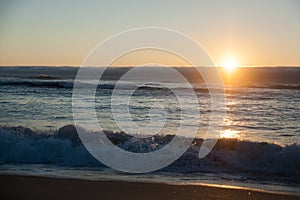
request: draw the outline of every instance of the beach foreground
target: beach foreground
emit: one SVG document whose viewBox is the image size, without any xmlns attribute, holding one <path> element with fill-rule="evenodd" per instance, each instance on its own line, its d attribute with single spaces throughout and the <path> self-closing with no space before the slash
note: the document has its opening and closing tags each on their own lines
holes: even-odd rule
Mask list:
<svg viewBox="0 0 300 200">
<path fill-rule="evenodd" d="M 299 197 L 290 195 L 269 193 L 247 189 L 233 189 L 194 185 L 171 185 L 160 183 L 144 183 L 134 182 L 112 181 L 95 181 L 71 179 L 26 176 L 6 175 L 1 175 L 0 199 L 70 199 L 74 200 L 79 199 L 156 199 L 221 199 L 271 199 L 275 200 L 280 199 L 299 199 Z"/>
</svg>

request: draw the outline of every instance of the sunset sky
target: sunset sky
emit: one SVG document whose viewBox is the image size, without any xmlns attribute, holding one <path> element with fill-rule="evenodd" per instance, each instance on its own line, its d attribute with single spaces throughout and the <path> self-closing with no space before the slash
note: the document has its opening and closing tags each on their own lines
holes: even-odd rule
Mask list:
<svg viewBox="0 0 300 200">
<path fill-rule="evenodd" d="M 91 50 L 100 42 L 113 35 L 125 30 L 141 27 L 161 27 L 173 29 L 184 33 L 193 38 L 204 47 L 217 65 L 224 63 L 228 57 L 232 57 L 238 65 L 247 66 L 300 66 L 300 0 L 256 0 L 224 1 L 220 0 L 200 1 L 160 1 L 156 0 L 148 1 L 137 0 L 123 1 L 99 1 L 55 0 L 51 1 L 29 0 L 7 0 L 0 2 L 0 66 L 31 65 L 52 65 L 56 66 L 67 65 L 76 66 L 80 65 Z M 137 55 L 118 63 L 118 65 L 137 65 Z M 173 65 L 183 65 L 175 58 L 167 64 Z"/>
</svg>

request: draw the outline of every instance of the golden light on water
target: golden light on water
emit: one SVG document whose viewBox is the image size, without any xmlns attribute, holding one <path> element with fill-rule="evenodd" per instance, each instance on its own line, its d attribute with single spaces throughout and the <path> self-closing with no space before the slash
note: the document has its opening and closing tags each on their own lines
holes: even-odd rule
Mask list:
<svg viewBox="0 0 300 200">
<path fill-rule="evenodd" d="M 230 130 L 232 129 L 228 129 L 226 130 L 222 130 L 224 131 L 220 134 L 220 138 L 238 138 L 239 137 L 238 132 L 239 131 Z"/>
</svg>

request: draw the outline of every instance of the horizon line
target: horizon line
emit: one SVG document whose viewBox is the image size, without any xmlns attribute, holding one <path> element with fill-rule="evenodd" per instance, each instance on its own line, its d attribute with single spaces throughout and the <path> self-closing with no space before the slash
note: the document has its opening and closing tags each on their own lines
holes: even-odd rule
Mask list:
<svg viewBox="0 0 300 200">
<path fill-rule="evenodd" d="M 191 68 L 195 66 L 188 65 L 190 66 L 176 65 L 162 66 L 156 65 L 150 66 L 152 65 L 147 66 L 131 65 L 119 65 L 117 66 L 84 66 L 87 67 L 111 67 L 120 68 L 125 67 L 123 68 L 141 67 L 166 67 L 185 68 Z M 238 68 L 264 68 L 271 67 L 269 68 L 284 67 L 289 67 L 291 68 L 300 67 L 300 65 L 239 65 L 235 67 Z M 0 65 L 0 67 L 81 67 L 83 66 L 77 65 Z M 224 67 L 220 65 L 216 65 L 214 66 L 196 66 L 199 67 L 216 67 L 220 68 Z"/>
</svg>

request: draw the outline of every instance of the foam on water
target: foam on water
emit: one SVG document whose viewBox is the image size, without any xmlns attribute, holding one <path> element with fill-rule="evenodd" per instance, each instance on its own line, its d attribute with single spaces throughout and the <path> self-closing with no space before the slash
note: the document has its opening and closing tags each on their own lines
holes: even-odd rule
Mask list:
<svg viewBox="0 0 300 200">
<path fill-rule="evenodd" d="M 262 142 L 258 142 L 240 141 L 236 139 L 220 139 L 210 154 L 203 159 L 198 159 L 198 152 L 203 139 L 195 139 L 192 145 L 182 157 L 166 168 L 162 169 L 164 171 L 184 173 L 198 173 L 211 172 L 218 173 L 229 172 L 253 174 L 261 174 L 262 176 L 271 175 L 289 176 L 294 178 L 300 184 L 300 146 L 295 144 L 284 146 Z M 50 132 L 34 131 L 28 128 L 22 127 L 0 127 L 0 142 L 1 146 L 0 153 L 0 164 L 22 163 L 33 164 L 50 164 L 60 166 L 76 166 L 95 167 L 104 166 L 89 154 L 82 144 L 77 135 L 75 127 L 71 125 L 67 125 L 54 132 Z M 147 152 L 154 151 L 165 145 L 172 139 L 172 135 L 162 136 L 157 135 L 146 139 L 133 137 L 121 132 L 117 133 L 106 131 L 107 135 L 114 144 L 128 151 L 135 152 Z"/>
</svg>

